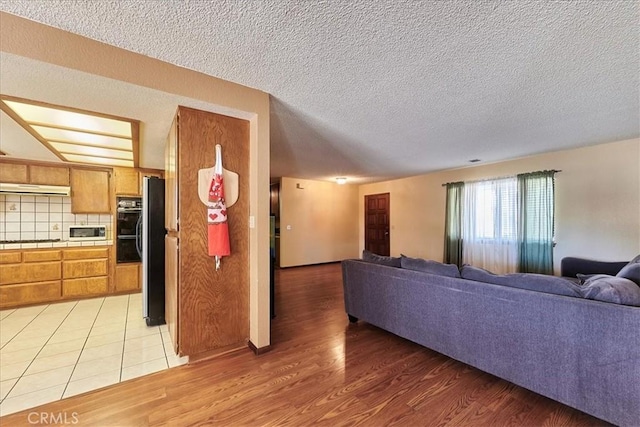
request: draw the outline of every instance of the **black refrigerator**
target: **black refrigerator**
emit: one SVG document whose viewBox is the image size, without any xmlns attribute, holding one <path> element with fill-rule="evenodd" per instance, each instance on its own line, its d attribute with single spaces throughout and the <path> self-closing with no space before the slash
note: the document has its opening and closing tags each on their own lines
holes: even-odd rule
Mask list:
<svg viewBox="0 0 640 427">
<path fill-rule="evenodd" d="M 142 288 L 143 316 L 148 326 L 165 324 L 165 237 L 166 233 L 164 217 L 165 209 L 165 180 L 155 177 L 143 177 L 142 215 L 138 224 L 138 248 L 142 261 Z"/>
</svg>

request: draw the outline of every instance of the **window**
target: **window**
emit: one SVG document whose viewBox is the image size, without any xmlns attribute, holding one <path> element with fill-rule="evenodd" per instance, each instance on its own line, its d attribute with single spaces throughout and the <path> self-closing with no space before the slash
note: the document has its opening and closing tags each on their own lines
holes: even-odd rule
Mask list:
<svg viewBox="0 0 640 427">
<path fill-rule="evenodd" d="M 523 174 L 513 177 L 474 182 L 447 184 L 447 211 L 445 229 L 445 261 L 460 265 L 466 263 L 498 273 L 503 273 L 519 271 L 553 274 L 552 254 L 554 227 L 554 175 L 556 170 Z"/>
</svg>

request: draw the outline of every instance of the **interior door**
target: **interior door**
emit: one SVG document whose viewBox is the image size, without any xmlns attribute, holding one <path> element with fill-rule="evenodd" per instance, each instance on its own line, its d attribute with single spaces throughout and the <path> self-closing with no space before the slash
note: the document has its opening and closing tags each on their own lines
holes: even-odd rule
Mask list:
<svg viewBox="0 0 640 427">
<path fill-rule="evenodd" d="M 384 194 L 365 195 L 365 249 L 376 254 L 386 256 L 390 256 L 390 222 L 389 218 L 390 200 L 390 193 L 382 193 Z"/>
</svg>

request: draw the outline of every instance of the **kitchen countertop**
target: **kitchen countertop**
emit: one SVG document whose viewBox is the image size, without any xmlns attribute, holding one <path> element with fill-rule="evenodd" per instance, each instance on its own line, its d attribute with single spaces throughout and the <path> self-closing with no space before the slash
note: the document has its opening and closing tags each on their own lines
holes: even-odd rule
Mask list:
<svg viewBox="0 0 640 427">
<path fill-rule="evenodd" d="M 56 248 L 79 247 L 104 246 L 113 245 L 113 240 L 89 240 L 85 241 L 65 241 L 49 242 L 27 243 L 10 243 L 0 244 L 0 250 L 32 249 L 47 248 Z"/>
</svg>

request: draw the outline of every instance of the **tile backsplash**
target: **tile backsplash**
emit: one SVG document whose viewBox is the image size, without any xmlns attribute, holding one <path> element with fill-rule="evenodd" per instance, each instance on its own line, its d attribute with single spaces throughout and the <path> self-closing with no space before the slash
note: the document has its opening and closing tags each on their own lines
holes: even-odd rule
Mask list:
<svg viewBox="0 0 640 427">
<path fill-rule="evenodd" d="M 104 214 L 71 214 L 71 197 L 58 196 L 2 195 L 0 197 L 0 240 L 13 240 L 54 239 L 69 240 L 69 225 L 106 225 L 106 236 L 107 240 L 112 240 L 112 215 Z"/>
</svg>

